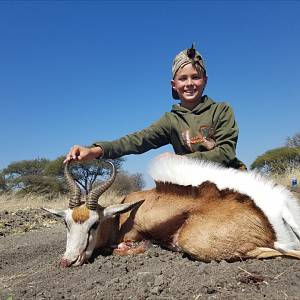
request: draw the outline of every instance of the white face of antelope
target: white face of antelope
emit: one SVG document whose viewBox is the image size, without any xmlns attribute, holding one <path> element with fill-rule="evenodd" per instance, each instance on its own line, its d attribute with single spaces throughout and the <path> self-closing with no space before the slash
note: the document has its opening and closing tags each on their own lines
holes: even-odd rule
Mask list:
<svg viewBox="0 0 300 300">
<path fill-rule="evenodd" d="M 63 257 L 62 266 L 79 266 L 81 265 L 90 258 L 98 241 L 99 223 L 114 215 L 126 212 L 141 204 L 142 200 L 136 203 L 111 205 L 108 207 L 104 208 L 98 205 L 98 199 L 102 193 L 108 189 L 114 181 L 116 176 L 116 170 L 114 164 L 108 161 L 112 167 L 112 172 L 110 178 L 105 182 L 90 191 L 89 196 L 85 204 L 81 204 L 80 199 L 81 192 L 79 187 L 69 173 L 69 166 L 70 162 L 68 161 L 64 168 L 64 173 L 67 185 L 71 193 L 68 210 L 62 210 L 44 209 L 48 212 L 64 218 L 67 229 L 67 241 L 66 250 Z"/>
<path fill-rule="evenodd" d="M 44 209 L 48 212 L 64 218 L 67 229 L 67 241 L 66 250 L 63 256 L 62 262 L 62 266 L 80 266 L 91 257 L 99 238 L 100 223 L 106 219 L 114 215 L 124 213 L 133 209 L 141 205 L 144 200 L 127 204 L 119 204 L 111 205 L 103 209 L 91 210 L 88 209 L 85 204 L 82 205 L 73 209 L 63 210 Z"/>
<path fill-rule="evenodd" d="M 102 193 L 108 189 L 114 181 L 116 176 L 116 168 L 112 162 L 108 161 L 112 168 L 111 175 L 109 179 L 90 191 L 89 196 L 85 204 L 81 204 L 80 200 L 81 196 L 81 191 L 79 187 L 72 177 L 69 171 L 70 161 L 67 161 L 64 167 L 64 175 L 66 183 L 70 192 L 69 209 L 67 210 L 60 210 L 44 209 L 51 213 L 64 218 L 67 229 L 67 242 L 66 251 L 63 257 L 62 266 L 77 266 L 81 265 L 90 258 L 95 247 L 97 239 L 97 234 L 100 222 L 102 218 L 103 212 L 98 210 L 98 199 Z"/>
<path fill-rule="evenodd" d="M 84 206 L 81 207 L 77 207 L 72 211 L 70 209 L 65 218 L 65 222 L 67 229 L 67 240 L 66 251 L 63 257 L 62 266 L 80 266 L 91 257 L 96 244 L 97 238 L 97 234 L 100 222 L 98 212 L 89 210 Z M 84 214 L 86 209 L 89 213 L 88 217 L 85 221 L 85 215 L 79 212 L 78 216 L 75 212 L 82 210 Z"/>
<path fill-rule="evenodd" d="M 73 209 L 71 209 L 60 211 L 49 209 L 45 209 L 49 212 L 64 218 L 67 231 L 67 239 L 66 250 L 63 256 L 62 262 L 62 266 L 80 266 L 91 257 L 96 244 L 100 221 L 100 217 L 97 211 L 87 209 L 85 205 L 81 205 L 80 207 L 76 207 Z"/>
</svg>

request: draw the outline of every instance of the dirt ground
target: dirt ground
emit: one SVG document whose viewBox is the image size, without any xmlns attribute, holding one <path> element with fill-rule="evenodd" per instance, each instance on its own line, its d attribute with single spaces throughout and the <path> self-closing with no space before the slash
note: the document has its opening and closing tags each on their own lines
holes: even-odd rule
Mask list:
<svg viewBox="0 0 300 300">
<path fill-rule="evenodd" d="M 101 299 L 105 300 L 118 299 L 171 299 L 273 299 L 300 299 L 300 260 L 291 259 L 248 260 L 233 263 L 221 262 L 205 263 L 191 260 L 183 254 L 173 252 L 157 246 L 150 249 L 145 253 L 128 257 L 114 256 L 103 256 L 96 253 L 88 263 L 76 268 L 64 268 L 60 266 L 66 243 L 66 231 L 62 221 L 42 210 L 36 209 L 28 209 L 10 213 L 6 211 L 0 212 L 0 300 L 33 299 Z"/>
</svg>

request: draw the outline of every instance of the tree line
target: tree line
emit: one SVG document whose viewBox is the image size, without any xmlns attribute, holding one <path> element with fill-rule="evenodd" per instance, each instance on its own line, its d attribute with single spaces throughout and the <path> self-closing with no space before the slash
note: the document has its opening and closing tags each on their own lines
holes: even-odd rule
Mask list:
<svg viewBox="0 0 300 300">
<path fill-rule="evenodd" d="M 63 171 L 64 167 L 63 162 L 66 156 L 60 156 L 55 160 L 51 161 L 45 158 L 40 158 L 32 160 L 24 160 L 10 163 L 7 167 L 0 171 L 0 192 L 9 192 L 16 191 L 22 195 L 33 193 L 40 194 L 61 194 L 69 192 L 65 184 Z M 250 167 L 250 170 L 258 171 L 267 175 L 278 174 L 282 174 L 296 167 L 300 167 L 300 131 L 293 136 L 286 138 L 285 146 L 267 151 L 263 154 L 257 157 Z M 74 179 L 78 184 L 85 194 L 88 194 L 92 188 L 107 177 L 110 173 L 110 167 L 104 160 L 96 160 L 85 162 L 76 162 L 71 165 L 70 170 Z M 146 185 L 142 173 L 130 174 L 122 169 L 122 164 L 125 160 L 124 158 L 112 159 L 116 167 L 118 174 L 116 179 L 111 189 L 120 195 L 126 195 L 132 192 L 142 190 Z"/>
<path fill-rule="evenodd" d="M 15 191 L 21 195 L 32 194 L 43 194 L 48 195 L 63 194 L 68 192 L 64 179 L 64 166 L 63 162 L 66 156 L 61 156 L 52 161 L 45 158 L 41 158 L 30 160 L 25 160 L 13 162 L 0 171 L 0 190 L 2 193 Z M 87 162 L 75 162 L 70 165 L 70 171 L 74 179 L 80 187 L 83 193 L 87 195 L 94 186 L 107 179 L 111 171 L 110 165 L 103 160 L 94 159 Z M 115 181 L 111 188 L 119 195 L 126 195 L 132 192 L 142 190 L 146 184 L 142 174 L 140 173 L 130 174 L 122 169 L 122 164 L 125 160 L 124 158 L 112 159 L 116 167 L 117 171 L 117 176 Z"/>
<path fill-rule="evenodd" d="M 267 151 L 263 154 L 257 157 L 255 161 L 250 165 L 250 170 L 254 170 L 258 171 L 267 175 L 278 174 L 282 174 L 300 166 L 300 131 L 291 137 L 287 137 L 284 146 Z"/>
</svg>

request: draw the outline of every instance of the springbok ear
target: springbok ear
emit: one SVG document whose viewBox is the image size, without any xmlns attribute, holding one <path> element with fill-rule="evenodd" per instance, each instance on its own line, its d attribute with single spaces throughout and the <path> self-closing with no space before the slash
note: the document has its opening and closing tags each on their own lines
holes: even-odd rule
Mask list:
<svg viewBox="0 0 300 300">
<path fill-rule="evenodd" d="M 116 215 L 127 212 L 135 208 L 140 206 L 144 201 L 145 200 L 142 200 L 137 202 L 126 204 L 121 204 L 111 205 L 105 208 L 102 212 L 102 221 L 114 215 Z"/>
<path fill-rule="evenodd" d="M 64 217 L 66 216 L 67 212 L 67 210 L 57 210 L 51 209 L 41 208 L 44 210 L 59 217 L 65 218 Z"/>
</svg>

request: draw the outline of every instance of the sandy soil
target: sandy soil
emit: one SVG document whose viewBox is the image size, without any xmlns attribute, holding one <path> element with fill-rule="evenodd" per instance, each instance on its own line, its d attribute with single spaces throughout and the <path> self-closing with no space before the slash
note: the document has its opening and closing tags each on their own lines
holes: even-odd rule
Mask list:
<svg viewBox="0 0 300 300">
<path fill-rule="evenodd" d="M 128 257 L 114 256 L 105 256 L 95 253 L 89 263 L 77 268 L 64 268 L 60 266 L 62 256 L 65 250 L 66 234 L 63 222 L 41 210 L 31 209 L 20 210 L 12 214 L 5 211 L 0 212 L 0 300 L 11 299 L 101 299 L 105 300 L 118 299 L 196 299 L 281 299 L 300 299 L 300 260 L 290 259 L 249 260 L 234 263 L 220 262 L 205 263 L 191 260 L 184 255 L 166 250 L 158 246 L 151 248 L 145 253 Z"/>
</svg>

